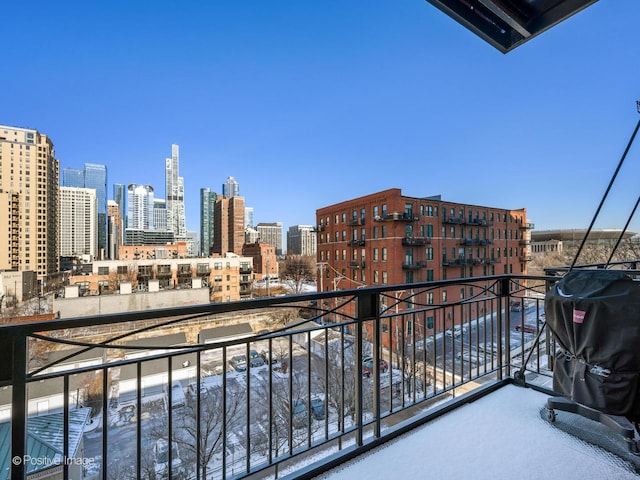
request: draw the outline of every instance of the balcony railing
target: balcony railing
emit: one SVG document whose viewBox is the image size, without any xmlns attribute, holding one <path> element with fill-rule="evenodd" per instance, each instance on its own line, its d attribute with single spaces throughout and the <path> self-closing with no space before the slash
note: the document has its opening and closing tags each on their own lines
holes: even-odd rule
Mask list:
<svg viewBox="0 0 640 480">
<path fill-rule="evenodd" d="M 365 244 L 365 239 L 362 239 L 358 240 L 352 240 L 348 242 L 348 246 L 353 246 L 351 247 L 360 246 L 364 246 Z"/>
<path fill-rule="evenodd" d="M 1 467 L 10 470 L 12 479 L 23 479 L 56 467 L 63 478 L 78 478 L 78 464 L 96 478 L 140 479 L 155 478 L 224 479 L 256 475 L 311 477 L 392 437 L 424 421 L 435 404 L 455 401 L 455 391 L 491 386 L 510 381 L 517 371 L 521 381 L 549 376 L 548 358 L 554 350 L 547 335 L 536 345 L 531 334 L 515 324 L 543 326 L 545 284 L 559 277 L 531 277 L 506 275 L 328 292 L 59 320 L 0 327 L 0 414 L 11 441 L 11 458 L 19 459 Z M 21 460 L 38 457 L 33 441 L 46 432 L 50 455 L 32 464 Z M 450 292 L 474 289 L 466 298 L 433 305 L 447 288 Z M 206 336 L 217 329 L 227 332 L 212 342 Z M 239 326 L 250 321 L 252 333 L 239 334 Z M 515 313 L 509 307 L 514 299 L 526 307 Z M 522 368 L 524 358 L 530 358 L 527 369 Z M 300 319 L 283 325 L 284 318 Z M 182 340 L 174 339 L 182 331 Z"/>
<path fill-rule="evenodd" d="M 487 239 L 471 238 L 464 238 L 460 240 L 460 244 L 463 245 L 488 245 L 493 243 L 492 241 Z"/>
<path fill-rule="evenodd" d="M 374 221 L 378 222 L 387 221 L 400 221 L 411 222 L 418 221 L 419 217 L 415 215 L 411 212 L 393 212 L 391 213 L 384 213 L 383 215 L 374 217 Z"/>
<path fill-rule="evenodd" d="M 402 245 L 407 246 L 423 246 L 429 244 L 431 242 L 430 238 L 424 237 L 403 237 L 402 240 Z"/>
<path fill-rule="evenodd" d="M 418 261 L 416 262 L 404 263 L 402 264 L 402 268 L 406 270 L 416 270 L 424 268 L 428 265 L 426 261 Z"/>
</svg>

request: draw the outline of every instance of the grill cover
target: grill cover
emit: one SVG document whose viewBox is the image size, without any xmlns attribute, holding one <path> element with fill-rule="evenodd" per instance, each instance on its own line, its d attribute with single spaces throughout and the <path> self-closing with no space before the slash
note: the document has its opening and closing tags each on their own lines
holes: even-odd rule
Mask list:
<svg viewBox="0 0 640 480">
<path fill-rule="evenodd" d="M 621 415 L 637 422 L 640 418 L 639 378 L 640 374 L 640 287 L 623 271 L 599 270 L 579 270 L 569 272 L 547 292 L 545 299 L 546 323 L 556 338 L 559 345 L 554 364 L 553 387 L 554 391 L 578 403 L 598 410 L 606 414 Z"/>
</svg>

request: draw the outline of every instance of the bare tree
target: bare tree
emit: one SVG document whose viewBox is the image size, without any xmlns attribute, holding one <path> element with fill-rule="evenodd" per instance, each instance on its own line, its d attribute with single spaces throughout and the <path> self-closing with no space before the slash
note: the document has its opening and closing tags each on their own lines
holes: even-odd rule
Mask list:
<svg viewBox="0 0 640 480">
<path fill-rule="evenodd" d="M 301 293 L 305 282 L 313 281 L 315 278 L 316 267 L 315 266 L 315 257 L 296 255 L 286 257 L 280 269 L 280 275 L 281 281 L 287 285 L 292 293 Z"/>
<path fill-rule="evenodd" d="M 211 466 L 216 455 L 222 453 L 224 431 L 233 431 L 234 424 L 241 418 L 241 414 L 246 403 L 246 393 L 236 387 L 228 387 L 226 394 L 226 402 L 221 387 L 212 387 L 200 392 L 200 401 L 191 394 L 190 400 L 180 413 L 175 415 L 174 440 L 178 445 L 188 463 L 192 465 L 196 464 L 197 455 L 199 451 L 199 462 L 198 467 L 201 472 L 201 478 L 208 478 L 207 473 Z M 199 408 L 200 423 L 198 436 L 197 412 Z"/>
<path fill-rule="evenodd" d="M 314 421 L 307 393 L 305 376 L 288 370 L 284 374 L 273 372 L 271 396 L 269 393 L 269 386 L 268 377 L 263 379 L 253 386 L 252 393 L 255 403 L 252 407 L 254 414 L 252 432 L 257 432 L 252 437 L 252 447 L 266 455 L 270 449 L 275 457 L 288 453 L 305 444 L 312 437 L 319 427 Z M 289 386 L 289 375 L 291 375 L 291 390 Z M 271 434 L 271 443 L 269 443 L 269 430 Z M 267 413 L 271 411 L 271 419 Z"/>
</svg>

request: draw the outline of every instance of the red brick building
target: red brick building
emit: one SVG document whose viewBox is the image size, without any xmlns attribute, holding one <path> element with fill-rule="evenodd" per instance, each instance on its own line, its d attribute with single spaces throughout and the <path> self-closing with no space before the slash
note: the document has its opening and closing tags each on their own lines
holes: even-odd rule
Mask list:
<svg viewBox="0 0 640 480">
<path fill-rule="evenodd" d="M 316 213 L 318 234 L 317 259 L 320 269 L 317 282 L 319 291 L 351 289 L 361 286 L 377 286 L 504 274 L 524 274 L 529 256 L 529 236 L 531 227 L 526 218 L 526 209 L 512 210 L 442 201 L 440 196 L 420 198 L 403 196 L 400 189 L 394 188 L 318 209 Z M 423 301 L 428 304 L 443 304 L 455 302 L 474 294 L 472 286 L 459 286 L 430 293 Z M 438 322 L 437 317 L 429 323 Z"/>
<path fill-rule="evenodd" d="M 268 276 L 270 278 L 278 278 L 278 262 L 275 247 L 263 242 L 252 243 L 244 244 L 242 250 L 242 255 L 253 259 L 253 270 L 255 280 L 260 280 L 264 279 Z"/>
</svg>

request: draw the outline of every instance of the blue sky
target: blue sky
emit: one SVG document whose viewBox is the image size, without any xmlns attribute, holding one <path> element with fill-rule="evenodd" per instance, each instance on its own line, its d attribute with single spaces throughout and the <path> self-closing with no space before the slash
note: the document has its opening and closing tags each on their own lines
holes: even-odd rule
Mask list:
<svg viewBox="0 0 640 480">
<path fill-rule="evenodd" d="M 34 128 L 52 137 L 62 168 L 81 168 L 85 162 L 107 164 L 110 198 L 113 183 L 150 183 L 164 197 L 164 162 L 175 142 L 181 149 L 180 173 L 185 179 L 188 230 L 199 230 L 199 189 L 207 186 L 218 193 L 227 176 L 235 176 L 248 206 L 254 207 L 256 222 L 283 222 L 284 226 L 315 223 L 315 209 L 388 188 L 400 187 L 405 195 L 420 197 L 441 194 L 444 200 L 512 209 L 526 207 L 536 229 L 587 228 L 637 122 L 636 100 L 640 100 L 639 0 L 602 0 L 505 56 L 423 0 L 230 1 L 116 1 L 11 2 L 3 7 L 2 37 L 5 71 L 0 73 L 0 124 Z M 634 146 L 596 225 L 600 228 L 622 228 L 640 192 L 640 146 Z M 640 232 L 640 222 L 634 221 L 630 229 Z"/>
</svg>

